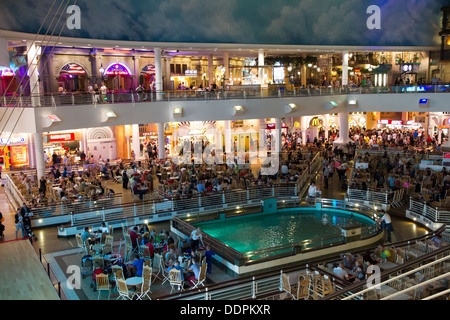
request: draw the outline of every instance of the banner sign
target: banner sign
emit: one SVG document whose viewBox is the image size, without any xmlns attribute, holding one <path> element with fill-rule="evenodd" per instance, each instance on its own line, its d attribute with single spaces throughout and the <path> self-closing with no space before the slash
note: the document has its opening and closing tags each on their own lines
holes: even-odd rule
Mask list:
<svg viewBox="0 0 450 320">
<path fill-rule="evenodd" d="M 59 142 L 70 141 L 74 141 L 75 139 L 75 133 L 59 133 L 55 134 L 49 134 L 49 142 Z"/>
</svg>

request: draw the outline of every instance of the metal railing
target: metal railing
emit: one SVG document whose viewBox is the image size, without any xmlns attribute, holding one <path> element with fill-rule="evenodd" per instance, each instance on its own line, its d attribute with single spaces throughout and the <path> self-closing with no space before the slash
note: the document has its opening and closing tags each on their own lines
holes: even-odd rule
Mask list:
<svg viewBox="0 0 450 320">
<path fill-rule="evenodd" d="M 407 217 L 419 222 L 420 222 L 430 228 L 434 229 L 439 228 L 443 224 L 450 225 L 450 208 L 446 207 L 433 206 L 432 204 L 426 201 L 415 198 L 411 195 L 409 203 L 409 209 L 407 212 Z M 445 231 L 448 233 L 450 232 L 450 228 Z"/>
<path fill-rule="evenodd" d="M 386 189 L 386 191 L 382 191 L 374 190 L 369 188 L 366 190 L 355 189 L 350 187 L 348 187 L 347 191 L 347 195 L 349 200 L 356 200 L 361 201 L 376 202 L 387 205 L 389 202 L 389 193 Z"/>
<path fill-rule="evenodd" d="M 105 94 L 81 93 L 67 93 L 63 94 L 55 93 L 46 93 L 31 96 L 9 95 L 4 96 L 0 102 L 0 106 L 5 107 L 17 106 L 20 107 L 31 107 L 33 98 L 38 97 L 38 106 L 45 107 L 51 107 L 77 105 L 94 105 L 104 103 L 135 103 L 161 101 L 180 101 L 213 100 L 250 99 L 279 98 L 294 97 L 328 96 L 354 94 L 393 94 L 424 93 L 443 93 L 450 92 L 450 85 L 437 85 L 435 86 L 413 86 L 381 87 L 352 87 L 338 88 L 330 87 L 296 88 L 289 90 L 280 88 L 276 90 L 266 89 L 260 90 L 245 88 L 241 90 L 195 91 L 191 90 L 175 91 L 156 91 L 139 94 L 140 93 L 122 92 L 109 92 Z"/>
</svg>

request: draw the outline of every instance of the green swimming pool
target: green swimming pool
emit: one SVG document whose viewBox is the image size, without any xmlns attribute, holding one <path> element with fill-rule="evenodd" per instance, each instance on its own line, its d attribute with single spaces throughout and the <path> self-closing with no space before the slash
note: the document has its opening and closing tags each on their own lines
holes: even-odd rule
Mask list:
<svg viewBox="0 0 450 320">
<path fill-rule="evenodd" d="M 372 220 L 362 215 L 340 210 L 330 209 L 293 208 L 281 210 L 274 214 L 255 214 L 232 218 L 228 218 L 223 221 L 207 222 L 194 224 L 195 227 L 199 227 L 206 233 L 227 245 L 242 253 L 267 248 L 298 242 L 305 240 L 341 234 L 341 228 L 345 226 L 358 224 L 364 227 L 375 224 Z"/>
</svg>

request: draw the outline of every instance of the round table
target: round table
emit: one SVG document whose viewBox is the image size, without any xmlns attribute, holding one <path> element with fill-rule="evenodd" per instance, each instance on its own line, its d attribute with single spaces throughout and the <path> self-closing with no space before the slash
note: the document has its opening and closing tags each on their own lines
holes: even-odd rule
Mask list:
<svg viewBox="0 0 450 320">
<path fill-rule="evenodd" d="M 127 278 L 126 281 L 127 286 L 137 286 L 143 283 L 143 281 L 142 277 L 129 277 L 131 278 Z"/>
</svg>

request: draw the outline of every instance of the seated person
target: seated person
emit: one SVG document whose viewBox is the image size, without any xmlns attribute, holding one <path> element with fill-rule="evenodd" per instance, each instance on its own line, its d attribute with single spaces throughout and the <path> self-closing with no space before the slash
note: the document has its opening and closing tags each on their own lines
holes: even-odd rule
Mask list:
<svg viewBox="0 0 450 320">
<path fill-rule="evenodd" d="M 344 265 L 342 262 L 337 265 L 335 265 L 333 269 L 333 273 L 340 278 L 345 280 L 349 280 L 350 277 L 346 270 L 344 269 Z"/>
<path fill-rule="evenodd" d="M 431 239 L 432 243 L 437 246 L 440 247 L 442 243 L 442 237 L 441 235 L 437 235 L 432 238 Z"/>
<path fill-rule="evenodd" d="M 102 222 L 100 229 L 99 227 L 99 232 L 104 233 L 108 233 L 109 235 L 109 229 L 106 225 L 105 222 Z"/>
<path fill-rule="evenodd" d="M 142 258 L 138 255 L 136 255 L 135 260 L 133 263 L 134 271 L 134 275 L 138 277 L 142 277 L 142 275 L 144 263 L 145 262 L 143 258 Z"/>
<path fill-rule="evenodd" d="M 344 267 L 350 270 L 351 270 L 354 268 L 355 264 L 355 260 L 354 256 L 350 253 L 345 253 L 347 254 L 342 254 L 340 255 L 343 260 Z"/>
<path fill-rule="evenodd" d="M 173 246 L 171 246 L 166 254 L 164 258 L 165 258 L 166 264 L 170 265 L 174 263 L 173 262 L 177 260 L 177 255 Z"/>
<path fill-rule="evenodd" d="M 366 278 L 366 274 L 364 270 L 363 266 L 360 265 L 356 267 L 356 275 L 355 282 L 364 281 Z"/>
<path fill-rule="evenodd" d="M 170 270 L 174 269 L 179 270 L 181 275 L 181 278 L 182 282 L 184 280 L 184 276 L 183 269 L 181 266 L 179 261 L 177 260 L 175 261 L 174 261 L 173 265 L 167 268 L 167 270 L 170 274 Z"/>
<path fill-rule="evenodd" d="M 95 244 L 95 234 L 91 233 L 90 234 L 89 227 L 85 227 L 84 230 L 85 231 L 81 234 L 81 238 L 83 242 L 84 243 L 88 239 L 90 244 Z"/>
<path fill-rule="evenodd" d="M 194 256 L 192 265 L 188 268 L 188 275 L 186 279 L 186 282 L 190 285 L 192 285 L 192 281 L 194 282 L 198 280 L 200 272 L 200 268 L 198 260 L 198 258 Z"/>
</svg>

